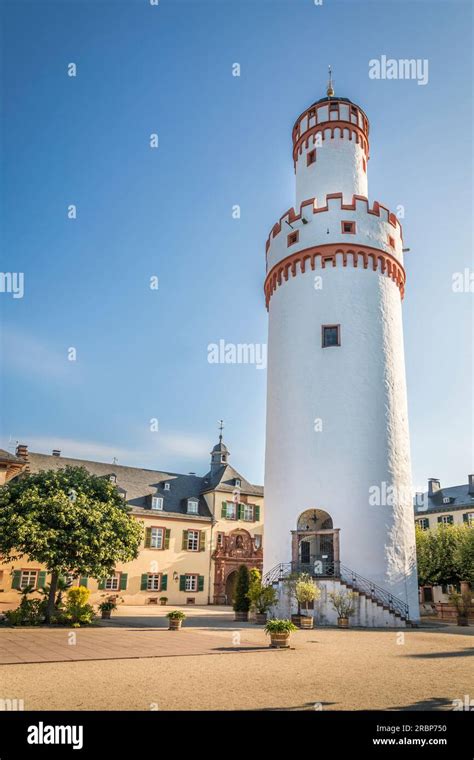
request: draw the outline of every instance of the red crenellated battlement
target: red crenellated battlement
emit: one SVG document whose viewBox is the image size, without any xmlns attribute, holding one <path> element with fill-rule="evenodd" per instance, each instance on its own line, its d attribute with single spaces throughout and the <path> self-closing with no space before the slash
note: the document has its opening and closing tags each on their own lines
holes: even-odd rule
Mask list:
<svg viewBox="0 0 474 760">
<path fill-rule="evenodd" d="M 326 206 L 317 207 L 317 198 L 313 198 L 303 201 L 300 205 L 299 215 L 294 210 L 293 206 L 281 216 L 279 221 L 275 223 L 270 233 L 266 242 L 266 253 L 268 253 L 272 240 L 281 232 L 282 224 L 287 220 L 290 224 L 302 219 L 304 210 L 308 209 L 309 213 L 315 214 L 322 213 L 329 211 L 329 199 L 340 199 L 340 209 L 354 211 L 358 210 L 357 203 L 361 204 L 365 204 L 366 212 L 379 217 L 385 216 L 387 222 L 391 224 L 394 228 L 399 230 L 400 237 L 403 241 L 403 236 L 402 227 L 396 215 L 383 205 L 376 201 L 370 209 L 367 196 L 353 195 L 351 204 L 343 204 L 343 193 L 334 193 L 326 195 Z"/>
</svg>

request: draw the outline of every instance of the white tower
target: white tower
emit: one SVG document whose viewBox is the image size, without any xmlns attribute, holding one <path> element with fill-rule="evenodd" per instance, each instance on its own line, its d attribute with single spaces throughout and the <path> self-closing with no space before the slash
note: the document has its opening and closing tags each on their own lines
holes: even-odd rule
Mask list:
<svg viewBox="0 0 474 760">
<path fill-rule="evenodd" d="M 416 621 L 419 616 L 401 303 L 405 284 L 401 227 L 395 215 L 378 203 L 368 204 L 367 180 L 369 120 L 361 108 L 347 99 L 335 97 L 330 78 L 327 95 L 300 114 L 293 128 L 293 155 L 296 178 L 296 211 L 291 207 L 273 227 L 266 245 L 267 271 L 265 293 L 269 317 L 265 495 L 266 514 L 264 560 L 268 580 L 274 580 L 290 566 L 276 567 L 293 561 L 293 570 L 309 570 L 314 576 L 344 581 L 367 599 L 374 596 L 380 609 L 408 605 L 409 620 Z M 360 624 L 380 624 L 380 616 L 367 615 Z"/>
</svg>

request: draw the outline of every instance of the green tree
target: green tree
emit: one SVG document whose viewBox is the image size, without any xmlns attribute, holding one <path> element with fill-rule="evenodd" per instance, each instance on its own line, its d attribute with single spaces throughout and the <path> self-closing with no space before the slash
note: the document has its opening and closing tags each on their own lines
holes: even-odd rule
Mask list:
<svg viewBox="0 0 474 760">
<path fill-rule="evenodd" d="M 474 584 L 474 528 L 469 526 L 463 526 L 461 534 L 461 539 L 458 545 L 455 556 L 459 569 L 459 574 L 460 580 L 465 581 L 472 585 Z"/>
<path fill-rule="evenodd" d="M 67 572 L 79 575 L 99 578 L 112 574 L 118 562 L 128 562 L 137 557 L 142 534 L 142 526 L 134 519 L 115 485 L 106 478 L 91 475 L 84 467 L 66 467 L 62 469 L 45 471 L 16 478 L 0 489 L 0 553 L 3 564 L 27 555 L 31 560 L 45 565 L 51 576 L 45 619 L 49 623 L 53 613 L 59 577 Z"/>
<path fill-rule="evenodd" d="M 320 598 L 321 594 L 321 590 L 319 588 L 313 581 L 310 575 L 302 572 L 297 581 L 295 587 L 295 594 L 299 605 L 304 605 L 307 613 L 308 609 L 308 604 Z"/>
<path fill-rule="evenodd" d="M 262 584 L 261 573 L 257 568 L 252 568 L 249 573 L 249 587 L 248 596 L 252 609 L 261 614 L 265 613 L 278 601 L 278 595 L 275 589 L 271 586 L 265 586 Z"/>
<path fill-rule="evenodd" d="M 433 531 L 424 531 L 417 527 L 416 536 L 418 575 L 420 585 L 431 584 L 435 585 L 456 584 L 460 581 L 465 580 L 472 583 L 474 576 L 474 545 L 473 530 L 470 526 L 456 525 L 442 525 Z"/>
<path fill-rule="evenodd" d="M 236 585 L 235 596 L 233 602 L 233 608 L 235 612 L 248 612 L 250 607 L 250 601 L 248 597 L 250 582 L 250 578 L 249 571 L 246 565 L 242 565 L 239 567 Z"/>
</svg>

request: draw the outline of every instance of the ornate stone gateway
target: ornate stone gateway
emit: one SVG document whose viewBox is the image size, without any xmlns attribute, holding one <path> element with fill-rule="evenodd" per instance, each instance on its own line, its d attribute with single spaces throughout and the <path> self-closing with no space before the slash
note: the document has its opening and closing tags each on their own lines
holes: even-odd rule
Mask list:
<svg viewBox="0 0 474 760">
<path fill-rule="evenodd" d="M 292 564 L 296 572 L 306 572 L 312 575 L 327 577 L 339 575 L 339 529 L 334 528 L 332 519 L 328 513 L 320 509 L 311 509 L 305 511 L 298 517 L 297 530 L 292 531 Z"/>
<path fill-rule="evenodd" d="M 263 550 L 261 545 L 256 546 L 256 542 L 245 529 L 236 529 L 229 534 L 223 536 L 223 540 L 213 554 L 215 569 L 213 604 L 232 604 L 232 599 L 228 598 L 231 594 L 233 586 L 233 580 L 237 576 L 232 576 L 242 564 L 246 565 L 249 569 L 256 568 L 262 572 L 263 566 Z"/>
</svg>

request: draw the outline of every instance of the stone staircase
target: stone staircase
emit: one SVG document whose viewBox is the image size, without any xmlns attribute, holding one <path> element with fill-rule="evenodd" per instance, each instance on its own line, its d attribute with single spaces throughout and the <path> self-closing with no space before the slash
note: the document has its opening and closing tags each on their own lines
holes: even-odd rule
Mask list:
<svg viewBox="0 0 474 760">
<path fill-rule="evenodd" d="M 277 613 L 281 617 L 288 617 L 296 611 L 295 602 L 290 600 L 287 582 L 290 576 L 294 576 L 301 572 L 308 572 L 317 582 L 322 595 L 315 605 L 314 615 L 318 625 L 337 625 L 337 614 L 333 608 L 329 593 L 350 591 L 354 594 L 355 612 L 351 619 L 350 626 L 363 627 L 389 627 L 404 628 L 411 625 L 408 605 L 388 591 L 339 563 L 333 563 L 325 575 L 316 574 L 298 563 L 287 563 L 278 565 L 264 575 L 263 581 L 265 585 L 273 585 L 277 590 L 279 598 Z"/>
</svg>

